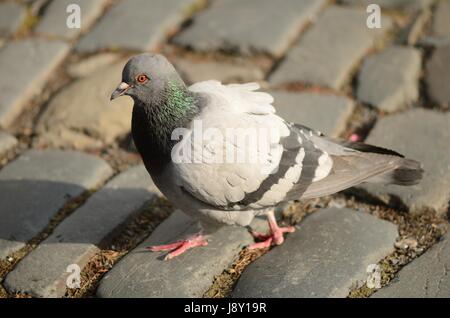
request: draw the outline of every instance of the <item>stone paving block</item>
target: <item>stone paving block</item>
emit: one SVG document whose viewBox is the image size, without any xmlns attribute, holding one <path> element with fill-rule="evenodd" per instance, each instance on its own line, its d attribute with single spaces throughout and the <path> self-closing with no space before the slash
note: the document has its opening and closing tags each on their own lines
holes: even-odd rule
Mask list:
<svg viewBox="0 0 450 318">
<path fill-rule="evenodd" d="M 48 41 L 40 39 L 28 39 L 9 43 L 0 50 L 0 83 L 0 121 L 0 127 L 5 127 L 11 124 L 14 119 L 18 116 L 32 96 L 39 93 L 45 85 L 48 78 L 63 59 L 69 51 L 69 46 L 65 43 L 54 41 Z M 3 74 L 14 74 L 14 77 L 7 76 L 3 76 Z"/>
<path fill-rule="evenodd" d="M 427 86 L 429 96 L 436 102 L 443 105 L 450 105 L 450 90 L 449 86 L 450 80 L 450 44 L 446 46 L 438 48 L 434 51 L 431 58 L 427 61 L 426 66 L 426 77 L 425 79 Z"/>
<path fill-rule="evenodd" d="M 347 97 L 328 94 L 321 94 L 309 92 L 294 93 L 290 92 L 270 92 L 274 98 L 277 114 L 290 122 L 299 123 L 320 131 L 326 135 L 336 137 L 345 130 L 346 124 L 350 117 L 354 109 L 355 105 L 353 101 Z"/>
<path fill-rule="evenodd" d="M 419 94 L 419 78 L 421 71 L 421 55 L 419 50 L 410 47 L 392 46 L 378 53 L 370 56 L 365 59 L 359 77 L 359 81 L 357 91 L 357 96 L 359 100 L 372 105 L 383 111 L 390 112 L 398 110 L 406 107 L 417 101 Z"/>
<path fill-rule="evenodd" d="M 376 292 L 372 297 L 375 298 L 450 298 L 450 274 L 448 270 L 450 267 L 450 237 L 448 233 L 442 241 L 435 245 L 423 255 L 416 259 L 406 266 L 399 272 L 394 280 L 387 286 Z"/>
<path fill-rule="evenodd" d="M 392 24 L 391 19 L 383 16 L 381 22 L 383 26 L 379 29 L 370 29 L 366 27 L 367 14 L 364 9 L 330 6 L 318 19 L 316 23 L 303 35 L 281 64 L 269 78 L 269 82 L 274 85 L 292 82 L 298 82 L 329 87 L 338 90 L 348 79 L 351 72 L 358 64 L 364 55 L 373 45 L 378 38 L 391 28 Z"/>
<path fill-rule="evenodd" d="M 133 216 L 144 204 L 150 200 L 156 191 L 153 183 L 145 168 L 141 165 L 130 169 L 118 175 L 97 192 L 83 205 L 56 227 L 53 233 L 34 250 L 25 257 L 6 278 L 4 286 L 12 292 L 20 292 L 39 297 L 61 297 L 65 295 L 67 275 L 66 268 L 71 264 L 77 264 L 82 270 L 93 255 L 99 251 L 98 245 L 113 236 L 115 232 Z"/>
<path fill-rule="evenodd" d="M 417 45 L 428 48 L 439 47 L 449 46 L 450 44 L 450 37 L 443 37 L 429 36 L 425 36 L 418 41 Z"/>
<path fill-rule="evenodd" d="M 120 60 L 121 56 L 120 54 L 112 53 L 100 53 L 86 58 L 69 65 L 67 68 L 69 75 L 76 78 L 81 77 L 85 77 L 92 74 L 96 71 L 104 67 L 111 65 Z"/>
<path fill-rule="evenodd" d="M 433 36 L 442 37 L 450 39 L 450 0 L 442 0 L 438 2 L 434 11 L 433 24 L 432 22 L 431 31 Z"/>
<path fill-rule="evenodd" d="M 24 246 L 26 242 L 43 230 L 50 220 L 68 200 L 81 194 L 86 190 L 94 188 L 107 179 L 113 172 L 110 166 L 103 160 L 93 156 L 78 152 L 70 151 L 47 150 L 43 151 L 35 150 L 28 150 L 17 159 L 0 170 L 0 258 L 3 258 Z"/>
<path fill-rule="evenodd" d="M 132 98 L 126 98 L 110 101 L 110 95 L 121 80 L 121 72 L 126 61 L 122 60 L 112 65 L 106 66 L 95 71 L 90 75 L 76 81 L 64 89 L 52 99 L 39 121 L 37 125 L 37 131 L 40 135 L 38 139 L 40 144 L 46 144 L 54 147 L 63 146 L 71 146 L 78 149 L 99 147 L 106 143 L 112 143 L 116 138 L 129 132 L 132 112 Z"/>
<path fill-rule="evenodd" d="M 18 142 L 17 139 L 13 136 L 4 132 L 0 131 L 0 159 L 5 154 L 16 146 Z"/>
<path fill-rule="evenodd" d="M 207 246 L 195 248 L 169 261 L 163 261 L 164 253 L 151 253 L 144 248 L 153 245 L 171 243 L 198 230 L 197 223 L 180 211 L 176 211 L 153 232 L 151 236 L 126 256 L 109 272 L 103 278 L 97 291 L 97 296 L 102 298 L 111 297 L 115 298 L 120 297 L 201 297 L 212 284 L 214 276 L 219 274 L 230 265 L 241 249 L 254 240 L 245 227 L 225 226 L 213 233 Z"/>
<path fill-rule="evenodd" d="M 418 44 L 427 48 L 450 46 L 450 0 L 440 0 L 436 1 L 436 5 L 433 11 L 433 16 L 431 26 L 428 34 L 420 39 Z"/>
<path fill-rule="evenodd" d="M 232 296 L 241 297 L 346 297 L 353 286 L 357 283 L 365 282 L 367 277 L 366 270 L 369 265 L 375 264 L 394 250 L 394 243 L 398 233 L 395 225 L 365 213 L 347 209 L 328 208 L 315 212 L 298 225 L 298 230 L 288 236 L 284 244 L 276 247 L 247 267 L 238 282 Z"/>
<path fill-rule="evenodd" d="M 169 33 L 178 27 L 183 21 L 187 17 L 189 9 L 196 4 L 199 0 L 155 0 L 151 1 L 145 0 L 130 0 L 120 2 L 107 12 L 91 31 L 85 36 L 81 38 L 76 48 L 77 52 L 94 52 L 103 49 L 125 49 L 142 51 L 155 49 L 157 45 L 161 43 Z"/>
<path fill-rule="evenodd" d="M 248 63 L 236 64 L 225 62 L 207 61 L 209 62 L 195 62 L 185 59 L 179 59 L 174 62 L 174 66 L 186 82 L 191 84 L 196 82 L 213 79 L 226 83 L 245 82 L 262 81 L 264 78 L 264 73 L 260 68 L 255 65 L 252 65 Z"/>
<path fill-rule="evenodd" d="M 268 53 L 274 56 L 281 56 L 298 34 L 303 26 L 313 19 L 326 1 L 292 0 L 277 1 L 265 0 L 250 0 L 244 1 L 236 0 L 220 1 L 215 2 L 206 10 L 196 16 L 192 25 L 174 38 L 175 43 L 201 51 L 225 50 L 237 51 L 242 54 L 261 53 Z"/>
<path fill-rule="evenodd" d="M 425 171 L 423 180 L 418 185 L 407 187 L 395 185 L 386 185 L 368 184 L 361 187 L 388 204 L 396 205 L 400 201 L 413 211 L 428 207 L 443 213 L 447 208 L 450 197 L 450 164 L 450 153 L 448 149 L 450 142 L 450 114 L 421 109 L 415 109 L 404 113 L 397 114 L 379 119 L 366 141 L 368 143 L 395 150 L 409 158 L 417 160 L 421 162 Z"/>
<path fill-rule="evenodd" d="M 367 7 L 370 4 L 378 4 L 381 8 L 394 9 L 402 9 L 417 10 L 429 7 L 435 0 L 341 0 L 342 3 L 353 5 L 358 5 Z"/>
<path fill-rule="evenodd" d="M 7 37 L 15 33 L 19 29 L 23 22 L 26 16 L 26 11 L 25 7 L 17 3 L 11 2 L 4 2 L 0 4 L 0 37 Z"/>
<path fill-rule="evenodd" d="M 104 6 L 107 2 L 107 0 L 57 0 L 50 3 L 46 9 L 44 15 L 40 20 L 35 29 L 35 33 L 46 35 L 62 37 L 68 39 L 72 39 L 82 32 L 88 29 L 99 15 L 101 14 Z M 67 25 L 68 16 L 74 11 L 67 12 L 67 7 L 72 4 L 76 4 L 80 7 L 81 17 L 81 28 L 69 28 Z"/>
</svg>

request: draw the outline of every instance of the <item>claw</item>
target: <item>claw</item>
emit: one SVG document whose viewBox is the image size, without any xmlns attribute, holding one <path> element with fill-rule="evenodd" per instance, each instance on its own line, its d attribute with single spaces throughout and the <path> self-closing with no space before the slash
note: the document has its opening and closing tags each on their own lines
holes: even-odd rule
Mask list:
<svg viewBox="0 0 450 318">
<path fill-rule="evenodd" d="M 164 259 L 169 260 L 184 253 L 189 249 L 196 247 L 208 245 L 208 242 L 201 233 L 194 236 L 184 240 L 169 244 L 153 246 L 147 247 L 147 249 L 153 252 L 162 251 L 170 251 Z"/>
<path fill-rule="evenodd" d="M 251 231 L 250 234 L 252 235 L 254 239 L 261 240 L 265 240 L 270 237 L 272 236 L 269 234 L 262 233 L 254 231 Z"/>
<path fill-rule="evenodd" d="M 258 240 L 262 240 L 263 241 L 251 244 L 247 248 L 251 250 L 264 248 L 269 247 L 272 245 L 280 245 L 284 242 L 284 238 L 283 233 L 291 233 L 295 231 L 295 227 L 291 226 L 282 227 L 278 226 L 275 218 L 273 212 L 268 214 L 268 219 L 270 231 L 270 234 L 265 234 L 257 232 L 252 231 L 251 234 L 254 238 Z"/>
</svg>

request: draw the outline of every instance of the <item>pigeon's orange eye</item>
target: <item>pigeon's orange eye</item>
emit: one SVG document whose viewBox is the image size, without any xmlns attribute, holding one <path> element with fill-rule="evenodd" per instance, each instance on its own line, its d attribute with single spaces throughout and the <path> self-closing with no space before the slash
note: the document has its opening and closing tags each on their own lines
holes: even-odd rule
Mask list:
<svg viewBox="0 0 450 318">
<path fill-rule="evenodd" d="M 138 75 L 136 79 L 137 79 L 138 82 L 142 84 L 143 83 L 145 83 L 148 79 L 148 77 L 144 74 L 140 74 L 142 75 Z"/>
</svg>

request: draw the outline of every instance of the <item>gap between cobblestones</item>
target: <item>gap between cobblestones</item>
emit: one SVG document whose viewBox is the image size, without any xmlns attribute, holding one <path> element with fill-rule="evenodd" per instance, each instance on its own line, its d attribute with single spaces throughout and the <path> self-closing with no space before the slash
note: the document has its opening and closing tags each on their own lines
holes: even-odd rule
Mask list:
<svg viewBox="0 0 450 318">
<path fill-rule="evenodd" d="M 337 197 L 345 198 L 347 207 L 360 210 L 397 225 L 399 234 L 395 247 L 395 251 L 378 262 L 381 270 L 381 288 L 387 285 L 393 280 L 400 269 L 421 255 L 438 241 L 445 234 L 448 229 L 448 220 L 437 216 L 436 212 L 431 210 L 424 210 L 419 213 L 412 214 L 406 211 L 400 211 L 386 206 L 381 203 L 375 206 L 373 202 L 363 201 L 350 194 L 352 191 L 347 191 L 342 194 L 337 195 Z M 348 296 L 350 298 L 366 298 L 371 296 L 377 290 L 368 288 L 367 285 L 360 282 L 355 282 L 353 287 Z M 412 246 L 406 244 L 407 240 L 417 243 Z"/>
<path fill-rule="evenodd" d="M 24 151 L 29 148 L 34 148 L 33 144 L 35 137 L 37 137 L 35 129 L 37 120 L 45 111 L 51 99 L 65 88 L 76 80 L 67 73 L 66 66 L 75 61 L 80 61 L 87 57 L 100 53 L 95 51 L 94 53 L 84 54 L 71 53 L 62 61 L 60 65 L 51 76 L 40 94 L 32 98 L 28 106 L 19 116 L 15 121 L 14 126 L 7 130 L 15 136 L 19 141 L 18 145 L 11 154 L 4 155 L 0 163 L 0 169 L 9 162 L 17 157 Z M 110 145 L 106 145 L 97 151 L 90 151 L 108 161 L 115 171 L 122 171 L 130 165 L 130 163 L 126 164 L 122 157 L 127 157 L 127 154 L 123 153 L 117 143 Z M 19 35 L 19 31 L 15 37 L 24 38 L 28 37 L 33 34 L 33 28 L 39 21 L 43 10 L 37 15 L 33 15 L 31 7 L 27 7 L 27 17 L 24 21 Z M 62 39 L 70 44 L 72 50 L 77 41 L 94 26 L 98 21 L 118 0 L 111 0 L 103 6 L 103 11 L 92 24 L 90 29 L 86 29 L 71 40 Z M 206 8 L 209 3 L 207 0 L 199 0 L 190 7 L 186 9 L 186 19 L 190 19 L 193 14 Z M 167 36 L 169 40 L 161 46 L 169 42 L 172 37 L 182 30 L 182 26 L 176 30 L 172 30 Z M 126 57 L 138 52 L 126 51 L 121 51 L 121 56 Z M 39 35 L 38 37 L 51 40 L 57 37 Z M 122 159 L 116 160 L 112 154 L 118 154 Z M 135 164 L 139 161 L 132 157 L 131 164 Z M 70 149 L 68 148 L 58 148 L 61 149 Z"/>
<path fill-rule="evenodd" d="M 47 147 L 34 147 L 33 145 L 37 139 L 36 124 L 49 105 L 51 99 L 76 80 L 68 74 L 64 66 L 81 59 L 79 55 L 72 54 L 67 56 L 49 80 L 42 93 L 35 97 L 28 106 L 16 120 L 13 126 L 7 131 L 13 134 L 18 140 L 18 145 L 11 151 L 4 156 L 0 162 L 0 169 L 13 160 L 26 150 L 31 148 L 42 149 Z M 119 146 L 119 141 L 110 145 L 106 145 L 99 149 L 91 150 L 86 150 L 83 152 L 92 154 L 106 160 L 116 172 L 120 172 L 131 166 L 140 162 L 139 156 Z M 59 147 L 55 149 L 67 150 L 71 149 L 76 150 L 71 147 Z M 123 56 L 129 56 L 131 53 L 124 53 Z M 127 137 L 123 135 L 122 139 Z"/>
<path fill-rule="evenodd" d="M 42 241 L 46 239 L 61 222 L 75 211 L 79 207 L 84 204 L 87 200 L 97 189 L 93 189 L 85 191 L 80 195 L 69 200 L 64 205 L 52 219 L 43 231 L 26 243 L 24 247 L 8 256 L 4 260 L 0 260 L 0 298 L 13 297 L 21 297 L 26 295 L 16 294 L 9 294 L 3 286 L 2 284 L 7 274 L 12 271 L 19 261 L 38 246 Z M 102 184 L 99 188 L 104 185 Z"/>
<path fill-rule="evenodd" d="M 260 257 L 269 252 L 274 247 L 257 250 L 249 250 L 245 248 L 240 252 L 236 260 L 226 269 L 219 275 L 215 277 L 210 288 L 204 293 L 203 298 L 225 298 L 230 297 L 239 278 L 246 268 L 249 265 Z M 288 224 L 294 225 L 300 222 L 305 216 L 328 206 L 331 200 L 330 196 L 309 200 L 302 202 L 298 201 L 286 206 L 282 213 L 283 220 Z"/>
<path fill-rule="evenodd" d="M 389 208 L 377 199 L 363 199 L 349 192 L 308 202 L 294 203 L 283 214 L 290 223 L 296 224 L 306 215 L 340 200 L 345 201 L 345 207 L 361 210 L 398 225 L 399 233 L 398 241 L 410 238 L 417 240 L 416 248 L 405 248 L 396 247 L 395 251 L 379 262 L 382 272 L 382 286 L 389 284 L 401 268 L 422 254 L 440 239 L 447 229 L 447 220 L 437 217 L 434 211 L 425 211 L 420 214 L 409 214 L 400 203 L 396 209 Z M 170 214 L 172 209 L 166 200 L 159 198 L 153 200 L 134 218 L 127 225 L 110 243 L 100 247 L 101 251 L 95 255 L 81 273 L 81 288 L 77 290 L 67 289 L 66 297 L 92 297 L 101 278 L 116 263 L 146 237 Z M 0 169 L 8 162 L 14 159 L 31 145 L 36 119 L 43 113 L 51 97 L 74 80 L 66 72 L 61 65 L 50 79 L 44 90 L 19 117 L 12 129 L 19 141 L 19 145 L 0 162 Z M 90 190 L 67 202 L 41 233 L 27 243 L 25 247 L 10 256 L 4 261 L 0 261 L 0 297 L 23 297 L 27 295 L 16 294 L 12 295 L 8 294 L 1 284 L 7 273 L 11 271 L 17 263 L 51 233 L 56 226 L 86 201 L 96 190 Z M 250 251 L 243 249 L 233 264 L 220 275 L 216 276 L 209 290 L 205 293 L 203 297 L 228 297 L 241 274 L 249 264 L 270 250 Z M 171 40 L 174 36 L 192 23 L 192 18 L 194 14 L 206 8 L 210 3 L 206 0 L 200 0 L 186 12 L 186 19 L 179 27 L 168 34 L 169 39 L 158 49 L 172 56 L 186 56 L 191 58 L 208 59 L 240 59 L 237 55 L 222 52 L 198 53 L 171 45 Z M 352 132 L 356 132 L 364 140 L 375 123 L 377 111 L 369 106 L 358 103 L 342 135 L 345 139 Z M 126 150 L 119 141 L 114 145 L 107 145 L 93 154 L 103 158 L 112 166 L 115 172 L 122 171 L 130 165 L 130 159 L 139 161 L 139 156 Z M 382 10 L 396 21 L 394 29 L 377 43 L 372 51 L 378 51 L 390 44 L 398 34 L 399 28 L 398 21 L 406 18 L 406 14 L 401 14 L 397 11 Z M 261 66 L 267 79 L 284 59 L 286 55 L 275 60 L 266 56 L 250 57 L 245 60 Z M 340 94 L 356 96 L 357 78 L 361 64 L 360 60 L 351 74 L 349 83 L 345 85 L 341 93 L 330 90 L 335 94 Z M 422 73 L 420 80 L 420 105 L 426 108 L 436 108 L 429 98 Z M 27 36 L 40 17 L 32 18 L 29 11 L 22 27 L 16 36 Z M 356 282 L 354 289 L 349 293 L 349 297 L 368 297 L 375 291 L 364 286 L 358 286 Z M 275 88 L 296 91 L 307 90 L 329 90 L 297 84 Z M 79 60 L 97 53 L 70 55 L 60 64 L 65 65 L 68 61 Z M 310 26 L 308 22 L 298 33 L 289 48 L 293 46 Z M 423 65 L 429 58 L 432 48 L 421 48 L 424 52 Z M 104 13 L 117 1 L 113 0 L 105 6 Z M 82 33 L 69 43 L 75 43 Z M 126 51 L 124 56 L 133 52 Z"/>
<path fill-rule="evenodd" d="M 293 38 L 293 39 L 287 48 L 283 55 L 278 58 L 274 58 L 273 61 L 271 68 L 266 72 L 265 80 L 266 78 L 266 80 L 276 71 L 286 58 L 289 51 L 294 47 L 297 42 L 299 42 L 303 34 L 308 31 L 310 27 L 314 24 L 313 21 L 308 21 L 297 31 L 297 36 Z M 318 11 L 317 16 L 319 16 L 322 12 L 329 4 L 326 4 L 325 6 Z M 273 90 L 282 89 L 283 86 L 274 86 L 276 87 L 272 87 Z"/>
<path fill-rule="evenodd" d="M 113 168 L 114 173 L 95 188 L 84 191 L 83 193 L 76 197 L 69 199 L 58 212 L 50 221 L 46 227 L 37 235 L 26 243 L 24 247 L 8 256 L 4 260 L 0 260 L 0 298 L 4 298 L 11 297 L 16 298 L 29 297 L 29 295 L 17 293 L 9 294 L 2 284 L 8 273 L 12 271 L 17 264 L 43 241 L 52 234 L 54 229 L 63 221 L 80 207 L 97 191 L 103 187 L 106 183 L 114 178 L 121 171 Z M 19 157 L 19 154 L 15 155 Z M 127 167 L 132 164 L 128 164 Z"/>
<path fill-rule="evenodd" d="M 420 106 L 424 108 L 429 109 L 436 111 L 448 111 L 450 107 L 440 105 L 432 100 L 429 95 L 426 80 L 426 69 L 427 69 L 426 65 L 436 48 L 428 47 L 417 47 L 422 50 L 423 57 L 422 59 L 422 63 L 421 67 L 422 71 L 421 75 L 419 79 L 419 100 L 418 102 Z"/>
<path fill-rule="evenodd" d="M 399 26 L 400 21 L 405 18 L 406 14 L 393 10 L 383 10 L 383 14 L 384 14 L 392 18 L 394 22 L 394 27 L 383 36 L 376 40 L 372 48 L 363 56 L 361 60 L 356 62 L 352 70 L 349 71 L 348 78 L 348 82 L 344 84 L 342 88 L 338 91 L 330 88 L 320 87 L 299 82 L 276 85 L 271 88 L 276 90 L 299 91 L 316 90 L 316 91 L 332 93 L 338 95 L 344 95 L 349 97 L 356 96 L 356 90 L 357 78 L 364 58 L 370 54 L 375 52 L 380 51 L 393 41 L 395 37 L 399 32 L 401 28 Z M 313 23 L 310 21 L 300 30 L 296 39 L 291 44 L 287 50 L 285 55 L 274 61 L 273 65 L 266 75 L 266 79 L 275 72 L 285 59 L 287 57 L 287 53 L 301 38 L 308 30 Z M 318 15 L 325 9 L 322 7 Z M 335 1 L 327 4 L 329 5 Z"/>
<path fill-rule="evenodd" d="M 20 154 L 28 149 L 26 144 L 22 143 L 21 144 L 19 140 L 18 144 L 11 149 L 5 153 L 3 155 L 0 159 L 0 170 L 10 162 L 14 160 L 19 157 Z"/>
<path fill-rule="evenodd" d="M 377 113 L 374 109 L 367 106 L 357 101 L 355 104 L 355 108 L 352 114 L 346 124 L 346 128 L 342 131 L 344 132 L 338 137 L 348 140 L 352 134 L 356 134 L 360 141 L 364 141 L 367 137 L 374 126 L 377 120 Z"/>
<path fill-rule="evenodd" d="M 383 287 L 389 284 L 401 268 L 422 254 L 433 245 L 438 242 L 441 236 L 445 234 L 448 226 L 447 220 L 437 216 L 435 212 L 430 210 L 424 211 L 420 214 L 411 214 L 407 212 L 390 208 L 377 201 L 364 202 L 357 200 L 351 191 L 305 202 L 296 202 L 286 208 L 283 213 L 284 219 L 290 224 L 297 224 L 307 215 L 323 208 L 334 206 L 349 208 L 373 215 L 381 219 L 397 224 L 399 233 L 394 252 L 377 262 L 381 269 L 381 286 Z M 247 266 L 257 259 L 270 251 L 269 249 L 254 251 L 243 249 L 234 263 L 221 274 L 216 276 L 210 288 L 202 297 L 209 298 L 225 298 L 230 297 L 236 283 Z M 348 295 L 349 298 L 364 298 L 369 297 L 377 290 L 368 288 L 363 282 L 354 282 L 353 286 Z M 413 247 L 400 245 L 404 241 L 409 239 L 417 241 L 417 245 Z"/>
<path fill-rule="evenodd" d="M 267 79 L 267 73 L 273 63 L 273 59 L 267 55 L 262 53 L 244 57 L 236 54 L 228 54 L 220 51 L 208 52 L 196 52 L 188 48 L 181 47 L 167 42 L 161 50 L 161 51 L 168 59 L 175 62 L 179 59 L 184 59 L 191 60 L 194 62 L 221 62 L 239 65 L 240 63 L 251 64 L 259 67 L 265 74 Z"/>
<path fill-rule="evenodd" d="M 175 35 L 191 25 L 193 22 L 194 16 L 200 12 L 205 10 L 211 5 L 211 1 L 209 0 L 199 0 L 194 3 L 185 9 L 184 16 L 184 20 L 179 26 L 176 31 L 173 32 L 167 36 L 166 43 L 172 43 L 172 41 Z"/>
<path fill-rule="evenodd" d="M 16 33 L 12 35 L 11 39 L 20 39 L 29 36 L 32 31 L 32 30 L 38 23 L 40 19 L 40 15 L 35 15 L 32 10 L 31 6 L 27 6 L 26 9 L 26 14 L 21 26 L 19 28 Z"/>
<path fill-rule="evenodd" d="M 72 57 L 70 54 L 63 59 L 60 65 L 50 77 L 47 83 L 40 94 L 33 97 L 28 104 L 29 104 L 16 119 L 14 123 L 7 131 L 16 137 L 18 141 L 18 145 L 11 151 L 4 156 L 0 162 L 0 170 L 8 163 L 15 159 L 26 150 L 34 148 L 33 143 L 36 136 L 35 127 L 38 119 L 44 112 L 50 102 L 52 97 L 56 95 L 68 85 L 72 83 L 75 79 L 69 76 L 64 67 Z"/>
<path fill-rule="evenodd" d="M 50 77 L 47 82 L 42 91 L 31 99 L 30 98 L 29 104 L 16 119 L 13 126 L 7 131 L 15 135 L 19 142 L 14 156 L 6 156 L 8 160 L 3 159 L 0 163 L 0 168 L 19 155 L 25 150 L 32 147 L 33 138 L 35 137 L 35 125 L 38 118 L 42 115 L 51 99 L 76 79 L 67 74 L 66 66 L 74 59 L 81 59 L 81 56 L 70 52 L 62 61 Z M 35 37 L 54 41 L 57 37 L 38 35 L 33 34 L 33 29 L 38 23 L 45 8 L 40 8 L 38 15 L 33 14 L 31 6 L 27 6 L 27 16 L 24 20 L 22 26 L 12 39 L 22 38 L 26 38 L 32 35 Z M 118 0 L 110 0 L 104 7 L 102 13 L 92 22 L 91 29 L 98 21 Z M 90 31 L 90 29 L 86 29 L 71 40 L 61 39 L 70 44 L 69 53 L 82 35 Z M 124 55 L 129 55 L 129 53 L 124 53 Z"/>
<path fill-rule="evenodd" d="M 104 243 L 99 244 L 100 252 L 93 256 L 86 266 L 82 270 L 80 274 L 81 278 L 80 288 L 76 289 L 67 289 L 65 297 L 68 298 L 94 297 L 98 285 L 101 279 L 120 259 L 131 251 L 147 237 L 162 222 L 173 212 L 173 208 L 169 202 L 165 199 L 160 197 L 156 197 L 150 202 L 145 204 L 137 216 L 130 220 L 126 226 L 106 244 Z"/>
<path fill-rule="evenodd" d="M 426 64 L 429 61 L 434 50 L 434 48 L 426 47 L 419 47 L 422 51 L 423 59 L 422 57 L 421 70 L 422 70 L 421 75 L 419 79 L 419 101 L 420 105 L 424 107 L 424 108 L 436 110 L 437 107 L 435 105 L 432 101 L 428 93 L 427 85 L 425 80 L 425 76 Z"/>
</svg>

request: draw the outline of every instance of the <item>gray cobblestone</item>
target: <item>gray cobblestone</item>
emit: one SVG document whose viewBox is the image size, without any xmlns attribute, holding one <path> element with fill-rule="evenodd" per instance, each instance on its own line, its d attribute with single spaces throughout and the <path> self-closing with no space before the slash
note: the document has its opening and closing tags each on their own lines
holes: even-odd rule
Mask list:
<svg viewBox="0 0 450 318">
<path fill-rule="evenodd" d="M 88 29 L 99 15 L 101 14 L 103 8 L 107 1 L 103 0 L 58 0 L 51 2 L 46 10 L 44 15 L 35 29 L 35 33 L 62 37 L 68 39 L 72 39 L 82 32 Z M 78 4 L 81 10 L 81 28 L 69 28 L 66 23 L 69 13 L 66 12 L 66 8 L 71 4 Z"/>
<path fill-rule="evenodd" d="M 352 100 L 346 97 L 329 94 L 322 94 L 306 92 L 299 93 L 285 92 L 271 92 L 275 100 L 274 104 L 279 115 L 289 121 L 305 125 L 322 132 L 327 135 L 336 137 L 345 130 L 346 124 L 350 117 L 354 109 L 355 104 Z"/>
<path fill-rule="evenodd" d="M 151 199 L 155 188 L 147 172 L 143 166 L 138 166 L 122 173 L 109 182 L 106 186 L 93 195 L 88 201 L 60 224 L 48 238 L 22 260 L 8 276 L 5 281 L 5 286 L 11 291 L 26 293 L 38 297 L 60 297 L 65 294 L 67 277 L 66 268 L 71 264 L 76 264 L 82 269 L 93 255 L 99 251 L 98 245 L 103 242 L 142 207 L 144 203 Z"/>
<path fill-rule="evenodd" d="M 432 25 L 432 34 L 435 36 L 450 39 L 450 1 L 446 0 L 442 0 L 437 3 L 434 13 L 435 12 Z"/>
<path fill-rule="evenodd" d="M 346 297 L 354 284 L 364 282 L 368 276 L 366 272 L 368 265 L 375 264 L 380 260 L 393 251 L 395 240 L 398 234 L 395 225 L 365 213 L 347 209 L 330 208 L 315 212 L 298 225 L 299 229 L 288 236 L 284 244 L 275 248 L 251 264 L 246 269 L 240 278 L 233 293 L 233 297 Z"/>
<path fill-rule="evenodd" d="M 381 289 L 372 296 L 374 298 L 450 298 L 450 276 L 448 270 L 450 267 L 450 236 L 447 234 L 443 240 L 434 246 L 428 251 L 417 259 L 413 261 L 402 269 L 394 280 L 388 286 Z"/>
<path fill-rule="evenodd" d="M 424 166 L 425 171 L 423 180 L 417 185 L 409 187 L 405 187 L 393 185 L 366 185 L 362 187 L 388 204 L 396 205 L 399 200 L 413 211 L 428 207 L 432 208 L 440 212 L 444 212 L 448 205 L 449 200 L 450 176 L 450 167 L 448 163 L 450 159 L 448 148 L 450 141 L 450 115 L 423 109 L 415 109 L 410 111 L 382 118 L 377 123 L 366 141 L 371 144 L 393 149 L 409 158 L 420 161 Z"/>
<path fill-rule="evenodd" d="M 118 83 L 121 77 L 121 71 L 126 61 L 122 60 L 114 64 L 103 67 L 95 71 L 87 77 L 79 79 L 64 89 L 52 99 L 37 124 L 37 130 L 40 135 L 38 139 L 39 144 L 49 145 L 54 147 L 63 146 L 70 146 L 79 149 L 100 147 L 106 143 L 112 143 L 118 136 L 126 134 L 130 129 L 132 100 L 128 98 L 119 99 L 111 102 L 110 95 Z"/>
<path fill-rule="evenodd" d="M 425 47 L 441 47 L 450 45 L 450 1 L 446 0 L 438 0 L 433 11 L 433 16 L 432 21 L 429 32 L 418 41 L 418 44 Z"/>
<path fill-rule="evenodd" d="M 383 8 L 394 9 L 405 9 L 416 10 L 426 8 L 430 6 L 435 0 L 374 0 L 340 0 L 346 4 L 356 5 L 360 5 L 366 7 L 370 4 L 374 3 L 379 5 Z"/>
<path fill-rule="evenodd" d="M 26 12 L 25 7 L 17 3 L 11 2 L 0 3 L 0 37 L 7 37 L 15 33 L 20 27 L 24 20 L 26 16 Z"/>
<path fill-rule="evenodd" d="M 104 67 L 109 66 L 120 60 L 120 54 L 112 53 L 101 53 L 86 58 L 69 65 L 67 68 L 67 71 L 71 76 L 76 78 L 85 77 L 95 73 L 98 70 Z"/>
<path fill-rule="evenodd" d="M 426 82 L 429 95 L 434 101 L 442 105 L 450 105 L 450 90 L 448 84 L 450 81 L 450 45 L 442 47 L 436 49 L 433 53 L 430 59 L 426 65 Z"/>
<path fill-rule="evenodd" d="M 12 77 L 4 76 L 0 76 L 0 90 L 2 93 L 0 96 L 0 127 L 5 127 L 10 125 L 14 119 L 18 116 L 32 96 L 40 92 L 45 84 L 48 78 L 66 55 L 69 49 L 68 45 L 62 42 L 48 41 L 37 39 L 28 39 L 9 43 L 0 50 L 0 74 L 14 74 L 14 81 L 11 82 Z"/>
<path fill-rule="evenodd" d="M 129 0 L 120 2 L 109 11 L 106 14 L 88 34 L 80 40 L 76 48 L 77 52 L 94 52 L 103 49 L 149 50 L 153 49 L 164 40 L 168 32 L 173 31 L 183 20 L 190 6 L 194 5 L 199 0 L 174 0 L 170 1 L 162 0 Z"/>
<path fill-rule="evenodd" d="M 332 6 L 327 9 L 317 21 L 300 39 L 298 43 L 288 54 L 286 58 L 270 77 L 269 82 L 274 85 L 292 82 L 298 82 L 329 87 L 335 89 L 339 89 L 347 81 L 351 71 L 356 67 L 363 56 L 374 44 L 375 40 L 392 26 L 391 20 L 386 17 L 382 17 L 382 29 L 370 29 L 366 27 L 367 14 L 364 10 Z"/>
<path fill-rule="evenodd" d="M 234 64 L 223 62 L 198 62 L 198 63 L 185 59 L 180 59 L 175 62 L 175 66 L 187 83 L 193 83 L 213 79 L 226 83 L 260 81 L 264 79 L 264 72 L 258 67 L 254 65 L 249 65 L 248 63 Z"/>
<path fill-rule="evenodd" d="M 162 261 L 163 254 L 146 251 L 144 248 L 153 245 L 171 243 L 176 240 L 198 230 L 196 222 L 177 210 L 154 231 L 150 237 L 126 256 L 109 272 L 103 278 L 97 291 L 97 297 L 201 297 L 212 283 L 214 276 L 219 274 L 231 263 L 243 246 L 251 243 L 253 239 L 246 229 L 241 227 L 227 226 L 223 227 L 213 234 L 208 246 L 195 248 L 169 261 Z"/>
<path fill-rule="evenodd" d="M 26 242 L 43 230 L 50 220 L 69 199 L 80 195 L 83 191 L 96 187 L 112 174 L 112 170 L 107 163 L 100 159 L 83 153 L 68 151 L 46 150 L 47 151 L 29 150 L 14 161 L 3 168 L 0 172 L 0 209 L 2 213 L 2 222 L 0 222 L 0 258 L 3 258 L 24 246 Z"/>
<path fill-rule="evenodd" d="M 395 111 L 410 105 L 418 100 L 419 92 L 418 82 L 421 71 L 421 54 L 417 49 L 398 46 L 392 46 L 380 52 L 365 59 L 359 78 L 359 83 L 357 91 L 358 99 L 374 106 L 381 110 L 389 112 Z"/>
<path fill-rule="evenodd" d="M 187 46 L 199 51 L 226 50 L 233 50 L 243 54 L 260 53 L 267 53 L 277 56 L 281 56 L 295 38 L 302 27 L 316 15 L 320 8 L 324 5 L 325 1 L 291 0 L 278 1 L 264 0 L 249 0 L 245 1 L 233 0 L 223 1 L 219 0 L 212 4 L 210 8 L 195 17 L 193 25 L 175 38 L 175 43 L 180 45 Z"/>
</svg>

